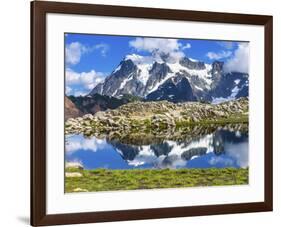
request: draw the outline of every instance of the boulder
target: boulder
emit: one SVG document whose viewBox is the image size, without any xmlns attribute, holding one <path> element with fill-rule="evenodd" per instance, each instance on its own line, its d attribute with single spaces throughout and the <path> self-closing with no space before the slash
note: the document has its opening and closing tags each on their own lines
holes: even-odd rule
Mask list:
<svg viewBox="0 0 281 227">
<path fill-rule="evenodd" d="M 87 191 L 89 190 L 80 188 L 76 188 L 72 191 L 75 192 L 89 192 Z"/>
<path fill-rule="evenodd" d="M 66 172 L 65 175 L 67 178 L 71 178 L 82 177 L 83 175 L 79 172 Z"/>
<path fill-rule="evenodd" d="M 83 119 L 86 120 L 93 120 L 94 116 L 91 114 L 87 114 L 83 116 Z"/>
<path fill-rule="evenodd" d="M 66 162 L 65 168 L 66 167 L 67 168 L 71 168 L 83 170 L 84 168 L 82 164 L 78 162 Z"/>
</svg>

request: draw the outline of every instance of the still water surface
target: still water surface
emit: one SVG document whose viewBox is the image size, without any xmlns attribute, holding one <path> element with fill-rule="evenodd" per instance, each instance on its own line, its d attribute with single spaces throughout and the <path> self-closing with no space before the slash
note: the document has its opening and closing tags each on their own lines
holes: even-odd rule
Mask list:
<svg viewBox="0 0 281 227">
<path fill-rule="evenodd" d="M 201 135 L 197 135 L 186 140 L 177 141 L 172 139 L 159 141 L 152 141 L 148 144 L 141 144 L 123 143 L 117 140 L 111 140 L 104 138 L 90 137 L 87 138 L 82 135 L 70 135 L 66 136 L 66 153 L 65 157 L 67 162 L 78 162 L 82 163 L 85 169 L 105 168 L 112 169 L 156 168 L 208 168 L 212 167 L 219 168 L 227 167 L 244 168 L 248 168 L 248 132 L 226 128 L 218 127 L 210 132 Z"/>
</svg>

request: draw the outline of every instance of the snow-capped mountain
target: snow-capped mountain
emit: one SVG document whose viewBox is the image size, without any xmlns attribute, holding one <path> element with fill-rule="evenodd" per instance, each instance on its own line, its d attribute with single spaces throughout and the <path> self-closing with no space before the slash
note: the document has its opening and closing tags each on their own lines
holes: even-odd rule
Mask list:
<svg viewBox="0 0 281 227">
<path fill-rule="evenodd" d="M 127 94 L 141 97 L 148 100 L 167 100 L 176 102 L 201 100 L 219 102 L 225 100 L 229 100 L 241 97 L 248 96 L 248 74 L 235 72 L 225 73 L 223 69 L 223 62 L 216 61 L 211 64 L 207 64 L 203 62 L 184 57 L 177 60 L 170 61 L 167 55 L 156 58 L 152 56 L 143 56 L 132 54 L 125 57 L 114 71 L 106 78 L 104 82 L 99 84 L 91 91 L 89 95 L 99 94 L 117 97 Z"/>
</svg>

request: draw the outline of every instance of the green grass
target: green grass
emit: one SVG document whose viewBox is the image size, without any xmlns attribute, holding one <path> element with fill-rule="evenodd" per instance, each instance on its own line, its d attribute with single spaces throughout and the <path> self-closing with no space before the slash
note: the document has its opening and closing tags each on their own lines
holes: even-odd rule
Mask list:
<svg viewBox="0 0 281 227">
<path fill-rule="evenodd" d="M 217 124 L 222 125 L 229 124 L 244 123 L 248 123 L 249 119 L 248 120 L 248 115 L 244 115 L 240 114 L 240 115 L 231 116 L 224 118 L 209 119 L 201 120 L 197 122 L 187 121 L 181 120 L 183 121 L 176 121 L 176 127 L 179 128 L 191 126 L 196 125 L 204 125 Z"/>
<path fill-rule="evenodd" d="M 233 124 L 244 123 L 248 123 L 248 115 L 244 115 L 240 114 L 241 115 L 235 115 L 224 118 L 207 119 L 196 122 L 191 121 L 187 120 L 183 120 L 177 121 L 175 122 L 175 126 L 177 129 L 184 128 L 192 126 L 203 125 L 209 126 L 210 125 L 220 125 Z M 170 127 L 164 122 L 159 122 L 157 126 L 153 125 L 150 119 L 140 120 L 135 119 L 131 119 L 130 124 L 131 126 L 130 133 L 135 133 L 139 132 L 140 129 L 145 130 L 143 131 L 148 132 L 152 131 L 157 128 L 159 130 L 164 130 Z"/>
<path fill-rule="evenodd" d="M 70 177 L 65 178 L 65 191 L 69 193 L 79 189 L 90 191 L 104 191 L 127 190 L 145 189 L 166 188 L 194 187 L 203 186 L 241 185 L 248 184 L 248 169 L 232 168 L 209 168 L 207 169 L 179 169 L 175 170 L 167 169 L 144 169 L 122 170 L 113 170 L 103 169 L 87 170 L 67 169 L 66 172 L 79 172 L 83 174 L 83 177 L 69 178 Z"/>
</svg>

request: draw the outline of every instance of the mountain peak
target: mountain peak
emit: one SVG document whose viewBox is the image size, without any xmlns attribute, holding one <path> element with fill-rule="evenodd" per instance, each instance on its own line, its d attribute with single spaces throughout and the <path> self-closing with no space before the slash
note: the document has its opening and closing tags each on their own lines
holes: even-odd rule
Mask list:
<svg viewBox="0 0 281 227">
<path fill-rule="evenodd" d="M 166 62 L 160 57 L 158 56 L 151 54 L 153 55 L 142 55 L 132 54 L 128 54 L 130 55 L 126 55 L 125 60 L 130 60 L 134 62 L 134 64 L 139 65 L 149 64 L 151 65 L 155 62 L 162 63 Z"/>
<path fill-rule="evenodd" d="M 213 69 L 216 70 L 222 70 L 224 64 L 225 63 L 221 61 L 217 61 L 217 60 L 213 62 L 212 65 Z"/>
<path fill-rule="evenodd" d="M 202 70 L 206 68 L 205 63 L 200 61 L 195 61 L 190 59 L 186 57 L 185 57 L 181 59 L 180 62 L 181 65 L 189 69 Z"/>
<path fill-rule="evenodd" d="M 130 60 L 134 62 L 138 62 L 143 60 L 143 56 L 135 54 L 129 54 L 125 56 L 124 61 Z"/>
<path fill-rule="evenodd" d="M 163 54 L 161 55 L 157 52 L 150 55 L 129 54 L 125 56 L 116 69 L 106 78 L 104 82 L 97 85 L 92 91 L 90 95 L 97 93 L 118 98 L 125 94 L 136 96 L 143 98 L 149 97 L 156 100 L 160 97 L 166 98 L 162 93 L 168 92 L 174 102 L 181 101 L 194 101 L 194 99 L 211 101 L 215 97 L 219 96 L 225 98 L 231 97 L 235 95 L 240 96 L 247 95 L 247 89 L 249 88 L 243 85 L 248 81 L 248 74 L 244 79 L 244 75 L 225 73 L 223 67 L 224 62 L 215 61 L 211 64 L 207 64 L 202 61 L 195 60 L 188 57 L 174 57 L 174 61 L 170 61 L 170 54 Z M 181 82 L 178 86 L 176 82 Z M 240 81 L 238 84 L 234 81 Z M 241 92 L 237 94 L 238 89 Z"/>
</svg>

